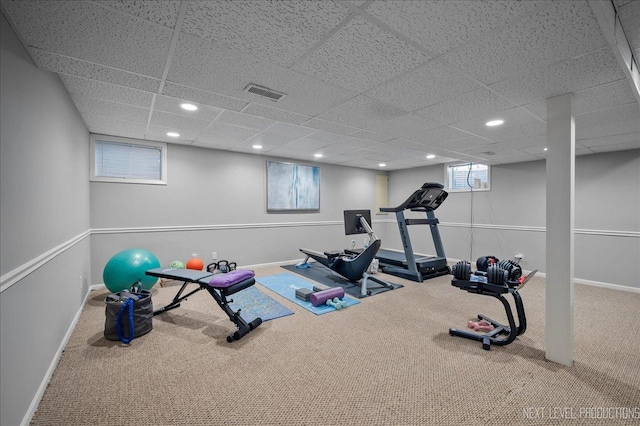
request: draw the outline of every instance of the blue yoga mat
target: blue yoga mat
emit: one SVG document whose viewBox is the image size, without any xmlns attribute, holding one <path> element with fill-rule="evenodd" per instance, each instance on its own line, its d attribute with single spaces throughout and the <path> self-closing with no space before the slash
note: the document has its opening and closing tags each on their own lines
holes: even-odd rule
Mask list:
<svg viewBox="0 0 640 426">
<path fill-rule="evenodd" d="M 242 317 L 245 321 L 250 322 L 259 316 L 264 321 L 294 314 L 291 310 L 275 300 L 254 286 L 252 286 L 233 295 L 233 303 L 230 303 L 230 306 L 234 311 L 240 308 Z"/>
<path fill-rule="evenodd" d="M 295 297 L 295 290 L 299 288 L 304 288 L 313 289 L 313 283 L 303 279 L 287 273 L 280 274 L 263 277 L 257 277 L 255 278 L 258 283 L 317 315 L 321 315 L 327 313 L 337 310 L 329 305 L 322 305 L 315 308 L 309 301 L 308 303 Z M 348 296 L 343 298 L 347 303 L 347 307 L 360 303 L 359 301 Z"/>
</svg>

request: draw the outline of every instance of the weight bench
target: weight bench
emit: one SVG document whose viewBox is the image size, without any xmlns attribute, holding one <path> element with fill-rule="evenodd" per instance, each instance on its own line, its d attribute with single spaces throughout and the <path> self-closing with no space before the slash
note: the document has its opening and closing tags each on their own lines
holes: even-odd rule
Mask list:
<svg viewBox="0 0 640 426">
<path fill-rule="evenodd" d="M 154 316 L 179 307 L 181 302 L 198 291 L 207 290 L 219 306 L 229 317 L 232 322 L 237 326 L 238 330 L 225 338 L 229 343 L 240 339 L 245 335 L 259 326 L 262 322 L 262 318 L 257 318 L 248 323 L 240 315 L 241 308 L 235 311 L 228 305 L 234 302 L 227 297 L 255 284 L 254 271 L 244 270 L 235 270 L 228 273 L 214 274 L 210 272 L 178 268 L 155 268 L 146 271 L 146 275 L 162 278 L 166 278 L 183 282 L 178 292 L 169 304 L 153 312 Z M 199 287 L 184 295 L 182 295 L 189 283 L 198 283 Z"/>
</svg>

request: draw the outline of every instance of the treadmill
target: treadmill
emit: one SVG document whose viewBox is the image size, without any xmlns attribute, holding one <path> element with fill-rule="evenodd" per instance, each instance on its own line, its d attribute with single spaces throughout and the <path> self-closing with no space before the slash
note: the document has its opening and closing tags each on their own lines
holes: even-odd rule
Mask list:
<svg viewBox="0 0 640 426">
<path fill-rule="evenodd" d="M 442 275 L 451 274 L 448 265 L 437 224 L 440 223 L 433 212 L 444 202 L 448 195 L 441 183 L 425 183 L 421 188 L 413 193 L 407 200 L 397 207 L 381 207 L 380 212 L 393 212 L 396 216 L 402 241 L 404 252 L 386 249 L 380 249 L 376 256 L 383 272 L 419 282 Z M 408 230 L 408 225 L 429 225 L 437 256 L 418 256 L 414 254 Z M 426 213 L 426 219 L 405 219 L 404 210 L 418 211 Z"/>
</svg>

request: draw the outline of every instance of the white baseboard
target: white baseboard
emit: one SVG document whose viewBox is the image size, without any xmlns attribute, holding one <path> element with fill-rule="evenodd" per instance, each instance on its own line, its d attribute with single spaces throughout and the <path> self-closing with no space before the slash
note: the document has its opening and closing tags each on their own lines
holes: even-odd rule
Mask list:
<svg viewBox="0 0 640 426">
<path fill-rule="evenodd" d="M 76 325 L 87 302 L 89 296 L 94 286 L 91 286 L 86 293 L 83 301 L 59 346 L 41 383 L 21 423 L 21 426 L 25 426 L 29 425 L 37 409 L 54 372 L 59 362 L 61 356 Z"/>
<path fill-rule="evenodd" d="M 635 293 L 640 293 L 640 288 L 620 285 L 602 282 L 588 280 L 576 278 L 575 283 L 579 284 L 605 288 L 622 291 L 625 291 Z"/>
</svg>

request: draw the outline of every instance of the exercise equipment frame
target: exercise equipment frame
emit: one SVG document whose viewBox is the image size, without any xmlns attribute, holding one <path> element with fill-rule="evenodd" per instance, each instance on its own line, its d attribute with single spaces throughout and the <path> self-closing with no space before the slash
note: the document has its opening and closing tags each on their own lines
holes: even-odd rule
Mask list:
<svg viewBox="0 0 640 426">
<path fill-rule="evenodd" d="M 438 227 L 439 221 L 433 212 L 444 202 L 448 195 L 441 183 L 425 183 L 406 200 L 397 207 L 381 207 L 380 212 L 391 212 L 395 213 L 403 246 L 404 253 L 395 250 L 381 249 L 376 256 L 383 272 L 420 282 L 435 277 L 449 274 L 450 272 Z M 429 225 L 437 256 L 418 256 L 414 253 L 408 229 L 408 225 L 425 225 Z M 425 212 L 427 219 L 407 219 L 404 214 L 405 210 Z"/>
<path fill-rule="evenodd" d="M 231 295 L 254 285 L 255 279 L 253 276 L 230 283 L 232 284 L 218 285 L 210 283 L 212 276 L 217 275 L 207 271 L 199 271 L 186 269 L 166 268 L 157 268 L 146 271 L 146 274 L 151 276 L 170 279 L 184 282 L 170 303 L 163 307 L 154 311 L 153 314 L 155 316 L 176 308 L 180 306 L 182 301 L 199 291 L 205 290 L 211 295 L 222 310 L 227 314 L 229 318 L 236 326 L 239 329 L 225 338 L 229 343 L 240 339 L 248 333 L 258 327 L 262 322 L 262 318 L 257 318 L 250 322 L 245 321 L 240 314 L 241 309 L 235 311 L 228 305 L 234 301 L 227 297 Z M 187 287 L 191 283 L 199 284 L 199 287 L 183 295 L 183 293 Z M 232 277 L 233 272 L 229 272 L 228 276 Z"/>
<path fill-rule="evenodd" d="M 485 274 L 472 275 L 467 279 L 452 278 L 452 285 L 468 292 L 471 293 L 494 297 L 500 301 L 504 307 L 509 325 L 504 325 L 482 314 L 478 314 L 476 318 L 489 322 L 495 329 L 486 333 L 476 333 L 465 330 L 454 328 L 449 329 L 450 336 L 457 336 L 478 341 L 482 343 L 483 349 L 490 350 L 492 344 L 499 346 L 507 345 L 515 341 L 516 337 L 523 334 L 526 330 L 527 324 L 525 310 L 519 290 L 536 274 L 537 270 L 530 272 L 522 282 L 506 282 L 502 284 L 489 283 Z M 514 299 L 518 322 L 516 323 L 511 306 L 506 298 L 502 295 L 511 294 Z"/>
</svg>

